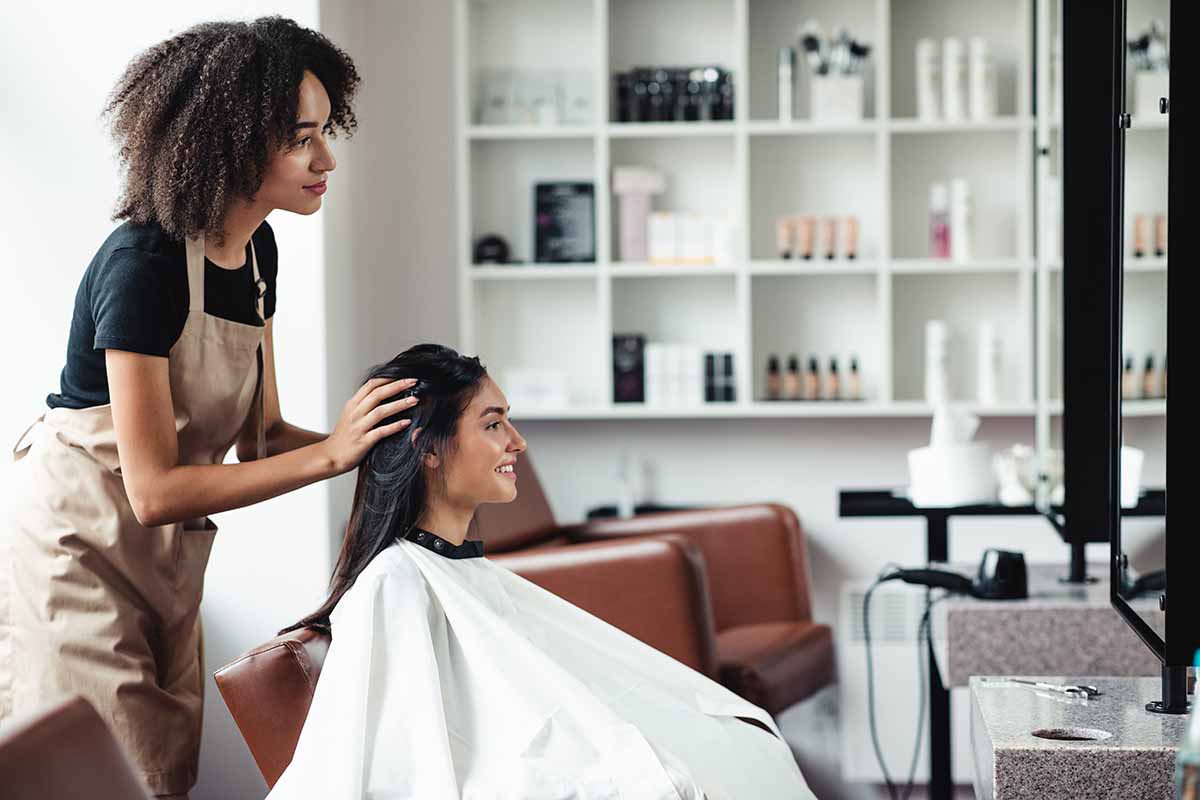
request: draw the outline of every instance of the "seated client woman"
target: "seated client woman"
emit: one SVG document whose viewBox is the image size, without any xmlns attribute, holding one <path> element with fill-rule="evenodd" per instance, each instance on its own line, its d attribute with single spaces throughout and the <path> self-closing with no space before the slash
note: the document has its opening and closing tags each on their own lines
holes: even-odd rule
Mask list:
<svg viewBox="0 0 1200 800">
<path fill-rule="evenodd" d="M 360 464 L 352 512 L 326 603 L 291 629 L 307 626 L 331 631 L 332 642 L 292 761 L 269 798 L 418 798 L 422 800 L 787 800 L 813 797 L 770 715 L 710 679 L 483 557 L 483 541 L 466 539 L 477 506 L 512 501 L 517 493 L 513 469 L 526 444 L 509 419 L 506 398 L 478 360 L 435 344 L 412 347 L 371 372 L 370 378 L 416 378 L 417 405 L 377 424 L 411 418 L 408 428 L 380 440 Z"/>
</svg>

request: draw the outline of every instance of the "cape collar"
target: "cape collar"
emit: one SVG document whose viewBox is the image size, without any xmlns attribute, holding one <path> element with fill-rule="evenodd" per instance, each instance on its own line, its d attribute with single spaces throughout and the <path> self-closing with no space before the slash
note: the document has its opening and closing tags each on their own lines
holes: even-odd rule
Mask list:
<svg viewBox="0 0 1200 800">
<path fill-rule="evenodd" d="M 484 545 L 482 540 L 466 540 L 461 544 L 456 545 L 428 531 L 414 527 L 404 538 L 411 540 L 437 554 L 445 557 L 458 559 L 480 557 L 484 556 Z"/>
</svg>

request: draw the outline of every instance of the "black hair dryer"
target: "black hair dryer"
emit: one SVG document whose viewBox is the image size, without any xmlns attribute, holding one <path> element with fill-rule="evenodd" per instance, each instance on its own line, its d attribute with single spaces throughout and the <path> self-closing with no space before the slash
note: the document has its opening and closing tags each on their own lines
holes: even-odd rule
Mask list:
<svg viewBox="0 0 1200 800">
<path fill-rule="evenodd" d="M 1028 598 L 1027 571 L 1023 555 L 1018 552 L 989 549 L 984 552 L 975 580 L 958 573 L 935 569 L 901 569 L 884 579 L 895 578 L 911 584 L 945 589 L 953 593 L 966 594 L 977 598 L 1000 600 Z"/>
</svg>

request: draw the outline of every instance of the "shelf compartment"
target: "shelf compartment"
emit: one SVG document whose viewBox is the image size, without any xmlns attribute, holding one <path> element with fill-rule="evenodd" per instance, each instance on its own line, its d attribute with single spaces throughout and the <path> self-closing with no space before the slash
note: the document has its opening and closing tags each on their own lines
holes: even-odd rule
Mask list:
<svg viewBox="0 0 1200 800">
<path fill-rule="evenodd" d="M 856 40 L 875 44 L 877 36 L 876 1 L 866 0 L 749 0 L 748 8 L 750 120 L 778 120 L 777 66 L 779 49 L 790 45 L 799 51 L 797 30 L 809 19 L 815 19 L 820 23 L 825 37 L 830 36 L 837 27 L 844 26 Z M 793 73 L 793 117 L 798 120 L 811 120 L 811 85 L 812 71 L 805 60 L 803 52 L 797 52 Z M 879 47 L 873 47 L 863 72 L 864 117 L 870 119 L 876 116 L 877 77 Z"/>
<path fill-rule="evenodd" d="M 988 42 L 990 55 L 996 70 L 998 117 L 1031 113 L 1030 99 L 1032 26 L 1029 10 L 1033 4 L 1019 0 L 936 0 L 932 2 L 904 3 L 903 10 L 894 8 L 890 16 L 891 28 L 890 32 L 891 112 L 895 118 L 912 118 L 916 116 L 915 64 L 915 44 L 922 38 L 933 38 L 938 44 L 939 58 L 942 39 L 956 36 L 963 41 L 965 64 L 967 55 L 967 40 L 973 36 L 983 36 Z"/>
<path fill-rule="evenodd" d="M 515 0 L 499 3 L 488 0 L 469 0 L 466 4 L 468 33 L 466 58 L 470 91 L 470 121 L 483 122 L 482 110 L 487 73 L 543 73 L 553 82 L 569 74 L 586 81 L 591 100 L 590 124 L 596 123 L 601 98 L 595 96 L 596 78 L 596 39 L 593 0 Z M 514 87 L 513 94 L 520 94 L 527 89 Z"/>
<path fill-rule="evenodd" d="M 614 334 L 643 334 L 649 342 L 692 344 L 709 351 L 737 352 L 742 323 L 737 314 L 735 278 L 731 275 L 679 277 L 614 277 L 611 284 L 612 330 Z M 735 354 L 735 371 L 746 368 Z"/>
<path fill-rule="evenodd" d="M 930 186 L 936 182 L 948 183 L 952 178 L 963 177 L 968 181 L 971 228 L 971 257 L 980 260 L 1012 259 L 1018 257 L 1019 215 L 1025 214 L 1030 201 L 1025 196 L 1021 152 L 1022 138 L 1007 132 L 978 132 L 967 134 L 938 133 L 925 136 L 902 136 L 892 141 L 891 194 L 893 253 L 898 259 L 923 259 L 929 255 Z"/>
<path fill-rule="evenodd" d="M 607 384 L 602 348 L 604 344 L 596 282 L 553 279 L 531 279 L 522 281 L 480 281 L 474 285 L 476 333 L 476 351 L 498 384 L 504 391 L 507 370 L 517 368 L 557 369 L 566 374 L 570 407 L 591 406 L 604 402 Z M 520 407 L 514 401 L 514 413 Z"/>
<path fill-rule="evenodd" d="M 925 325 L 928 320 L 937 319 L 947 323 L 950 339 L 948 355 L 951 401 L 974 402 L 977 397 L 977 344 L 979 323 L 984 320 L 993 322 L 1000 344 L 1000 378 L 997 388 L 997 405 L 1007 407 L 1031 405 L 1031 368 L 1028 355 L 1032 327 L 1022 309 L 1020 276 L 1009 274 L 979 274 L 975 275 L 898 275 L 893 278 L 892 329 L 894 398 L 898 401 L 925 402 L 924 379 Z"/>
<path fill-rule="evenodd" d="M 589 139 L 567 140 L 543 140 L 473 141 L 470 146 L 470 166 L 472 178 L 471 205 L 471 239 L 467 253 L 471 253 L 475 241 L 485 234 L 498 234 L 509 242 L 512 259 L 529 262 L 534 260 L 533 231 L 534 184 L 545 181 L 570 181 L 595 182 L 594 143 Z"/>
<path fill-rule="evenodd" d="M 793 353 L 799 357 L 802 374 L 811 355 L 817 356 L 822 378 L 821 394 L 824 395 L 824 380 L 831 356 L 837 358 L 842 389 L 844 393 L 852 355 L 858 358 L 862 397 L 869 401 L 882 395 L 883 360 L 886 356 L 879 327 L 877 279 L 869 273 L 835 276 L 755 276 L 751 279 L 753 398 L 774 406 L 775 401 L 766 401 L 766 375 L 768 356 L 779 355 L 781 370 L 786 370 L 788 357 Z M 853 401 L 837 401 L 844 405 Z"/>
<path fill-rule="evenodd" d="M 879 240 L 881 229 L 879 196 L 881 189 L 875 137 L 869 134 L 792 137 L 764 136 L 752 137 L 749 144 L 750 198 L 750 255 L 755 260 L 775 260 L 779 258 L 776 246 L 776 218 L 783 214 L 803 214 L 824 217 L 836 214 L 840 219 L 852 214 L 858 218 L 858 259 L 869 260 L 876 258 L 880 251 Z M 821 232 L 819 224 L 814 239 L 814 256 L 820 253 Z M 844 239 L 844 229 L 839 219 L 839 240 Z M 843 256 L 840 240 L 838 255 Z"/>
<path fill-rule="evenodd" d="M 724 0 L 609 0 L 608 40 L 610 72 L 625 72 L 635 67 L 686 66 L 716 66 L 731 70 L 736 68 L 737 43 L 735 37 L 734 3 Z M 735 95 L 735 112 L 744 101 Z M 611 73 L 608 79 L 611 92 Z"/>
</svg>

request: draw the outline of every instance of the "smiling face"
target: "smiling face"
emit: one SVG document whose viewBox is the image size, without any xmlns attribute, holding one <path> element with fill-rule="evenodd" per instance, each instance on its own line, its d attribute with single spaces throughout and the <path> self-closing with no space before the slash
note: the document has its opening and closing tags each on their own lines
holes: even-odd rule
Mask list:
<svg viewBox="0 0 1200 800">
<path fill-rule="evenodd" d="M 299 89 L 298 119 L 291 141 L 277 151 L 269 163 L 261 186 L 253 201 L 273 209 L 282 209 L 305 215 L 312 214 L 321 207 L 327 175 L 337 166 L 326 133 L 331 107 L 328 95 L 320 80 L 310 71 L 305 71 Z"/>
<path fill-rule="evenodd" d="M 434 458 L 426 463 L 431 466 L 441 465 L 444 471 L 444 500 L 453 506 L 462 509 L 473 509 L 484 503 L 505 503 L 513 501 L 518 495 L 514 467 L 519 456 L 526 448 L 526 442 L 508 418 L 509 406 L 503 393 L 488 375 L 481 381 L 479 390 L 458 420 L 453 449 L 443 460 Z"/>
</svg>

